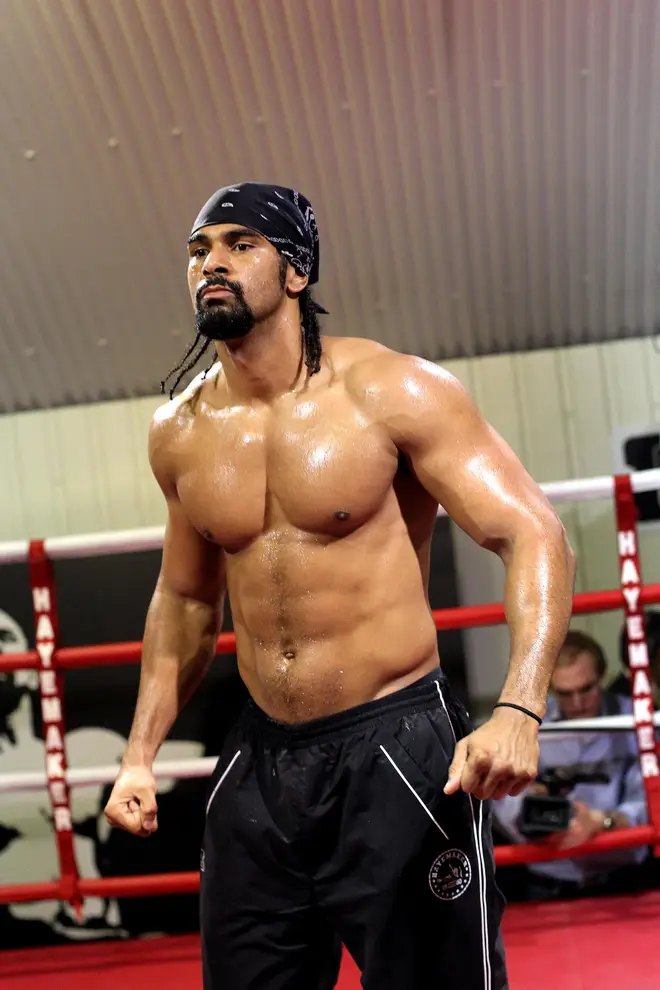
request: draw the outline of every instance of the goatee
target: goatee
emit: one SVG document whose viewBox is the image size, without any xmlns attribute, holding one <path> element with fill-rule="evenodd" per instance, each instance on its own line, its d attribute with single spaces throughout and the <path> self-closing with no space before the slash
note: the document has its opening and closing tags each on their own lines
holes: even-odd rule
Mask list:
<svg viewBox="0 0 660 990">
<path fill-rule="evenodd" d="M 240 284 L 228 282 L 219 278 L 206 280 L 205 288 L 215 285 L 231 290 L 233 297 L 225 297 L 220 300 L 211 299 L 205 304 L 203 300 L 198 298 L 195 319 L 196 331 L 212 341 L 224 341 L 244 337 L 253 329 L 255 323 L 254 314 L 244 298 Z"/>
</svg>

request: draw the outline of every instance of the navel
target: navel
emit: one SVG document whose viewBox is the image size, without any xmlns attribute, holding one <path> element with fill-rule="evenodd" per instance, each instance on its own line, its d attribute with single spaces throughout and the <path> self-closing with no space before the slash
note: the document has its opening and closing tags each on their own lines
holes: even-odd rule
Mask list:
<svg viewBox="0 0 660 990">
<path fill-rule="evenodd" d="M 341 510 L 334 513 L 334 518 L 338 521 L 345 521 L 349 519 L 351 513 Z"/>
</svg>

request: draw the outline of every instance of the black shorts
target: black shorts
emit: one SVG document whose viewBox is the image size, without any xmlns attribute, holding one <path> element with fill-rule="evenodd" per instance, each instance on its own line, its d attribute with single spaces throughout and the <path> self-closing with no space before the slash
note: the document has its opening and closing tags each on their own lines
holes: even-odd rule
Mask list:
<svg viewBox="0 0 660 990">
<path fill-rule="evenodd" d="M 301 726 L 284 726 L 271 720 L 250 701 L 228 740 L 210 783 L 201 871 L 201 925 L 205 990 L 332 990 L 336 983 L 342 942 L 360 967 L 365 990 L 504 990 L 508 986 L 500 929 L 504 901 L 495 884 L 489 807 L 465 794 L 443 795 L 455 740 L 472 731 L 467 714 L 453 697 L 440 670 L 389 696 Z"/>
</svg>

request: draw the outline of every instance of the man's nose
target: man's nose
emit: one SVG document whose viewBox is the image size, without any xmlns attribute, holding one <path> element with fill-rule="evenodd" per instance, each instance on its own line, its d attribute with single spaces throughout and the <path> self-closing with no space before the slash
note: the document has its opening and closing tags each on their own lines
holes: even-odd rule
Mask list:
<svg viewBox="0 0 660 990">
<path fill-rule="evenodd" d="M 202 272 L 206 275 L 225 275 L 229 273 L 230 269 L 229 260 L 226 252 L 217 250 L 208 253 L 205 259 Z"/>
</svg>

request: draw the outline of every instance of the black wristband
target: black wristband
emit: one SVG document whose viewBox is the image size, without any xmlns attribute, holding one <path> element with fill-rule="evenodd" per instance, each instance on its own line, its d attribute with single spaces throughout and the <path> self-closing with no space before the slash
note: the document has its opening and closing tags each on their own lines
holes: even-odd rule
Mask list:
<svg viewBox="0 0 660 990">
<path fill-rule="evenodd" d="M 540 726 L 542 723 L 542 718 L 536 714 L 529 710 L 519 705 L 511 703 L 499 703 L 494 706 L 494 708 L 508 707 L 519 711 L 537 721 Z"/>
</svg>

